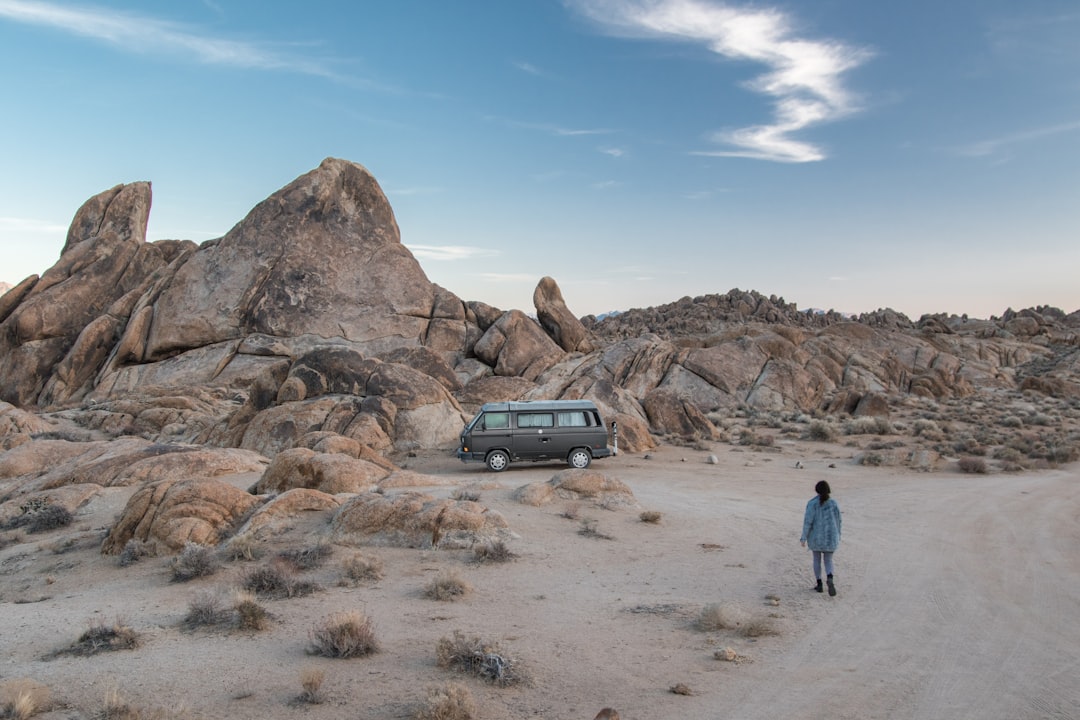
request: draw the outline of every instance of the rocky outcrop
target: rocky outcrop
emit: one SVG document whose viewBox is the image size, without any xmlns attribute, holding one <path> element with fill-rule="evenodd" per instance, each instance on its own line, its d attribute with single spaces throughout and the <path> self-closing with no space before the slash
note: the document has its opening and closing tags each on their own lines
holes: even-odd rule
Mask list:
<svg viewBox="0 0 1080 720">
<path fill-rule="evenodd" d="M 549 277 L 544 277 L 539 282 L 533 294 L 533 301 L 540 324 L 554 341 L 565 351 L 587 353 L 596 348 L 584 326 L 568 309 L 556 281 Z"/>
<path fill-rule="evenodd" d="M 131 539 L 175 551 L 180 550 L 189 542 L 201 545 L 217 545 L 223 538 L 225 531 L 237 524 L 245 515 L 264 501 L 221 481 L 209 479 L 189 480 L 167 480 L 151 483 L 142 487 L 131 496 L 116 524 L 112 528 L 102 547 L 102 554 L 119 554 Z"/>
<path fill-rule="evenodd" d="M 339 543 L 389 545 L 409 547 L 436 547 L 453 548 L 472 547 L 475 543 L 509 538 L 509 528 L 503 516 L 475 502 L 460 500 L 440 500 L 426 494 L 408 491 L 393 496 L 371 493 L 355 496 L 340 507 L 331 523 L 331 537 Z"/>
</svg>

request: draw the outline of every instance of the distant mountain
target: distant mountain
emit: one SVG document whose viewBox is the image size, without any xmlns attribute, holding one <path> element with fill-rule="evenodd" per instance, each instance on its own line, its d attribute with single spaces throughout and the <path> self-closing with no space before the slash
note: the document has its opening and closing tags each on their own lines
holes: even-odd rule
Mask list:
<svg viewBox="0 0 1080 720">
<path fill-rule="evenodd" d="M 0 282 L 0 296 L 1 296 L 8 292 L 13 286 L 5 282 Z"/>
</svg>

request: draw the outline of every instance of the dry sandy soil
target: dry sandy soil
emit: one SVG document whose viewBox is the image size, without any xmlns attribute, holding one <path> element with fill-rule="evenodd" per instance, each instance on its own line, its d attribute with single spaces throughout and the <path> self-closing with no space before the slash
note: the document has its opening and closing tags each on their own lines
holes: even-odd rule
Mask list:
<svg viewBox="0 0 1080 720">
<path fill-rule="evenodd" d="M 263 602 L 274 618 L 265 631 L 184 630 L 180 624 L 199 591 L 234 588 L 253 563 L 228 562 L 215 576 L 173 584 L 167 558 L 149 558 L 124 568 L 98 553 L 99 542 L 132 490 L 112 488 L 80 510 L 73 526 L 29 536 L 0 550 L 0 683 L 25 676 L 48 686 L 55 705 L 48 718 L 91 718 L 99 714 L 107 691 L 116 690 L 145 713 L 198 718 L 411 718 L 421 706 L 428 688 L 451 680 L 466 686 L 476 700 L 479 718 L 540 718 L 590 720 L 605 705 L 616 708 L 624 720 L 720 718 L 1079 718 L 1080 705 L 1080 468 L 984 475 L 859 467 L 842 445 L 786 441 L 769 453 L 717 444 L 717 464 L 706 463 L 707 451 L 671 446 L 596 462 L 594 468 L 629 484 L 640 507 L 601 507 L 558 500 L 545 507 L 524 506 L 511 498 L 516 487 L 549 479 L 561 465 L 516 465 L 497 475 L 436 452 L 408 459 L 410 469 L 438 476 L 448 484 L 425 489 L 436 496 L 479 486 L 480 502 L 504 515 L 516 535 L 508 547 L 519 556 L 514 562 L 477 564 L 472 551 L 335 546 L 327 564 L 307 574 L 325 589 L 307 597 Z M 836 557 L 839 594 L 834 598 L 811 591 L 810 555 L 798 542 L 803 507 L 819 479 L 829 479 L 844 515 L 843 543 Z M 532 685 L 501 687 L 436 666 L 435 644 L 456 630 L 490 641 L 529 672 Z M 311 629 L 331 613 L 354 608 L 372 617 L 382 652 L 363 658 L 336 660 L 307 655 Z M 45 657 L 73 642 L 90 624 L 120 618 L 142 635 L 141 647 L 87 657 Z M 342 560 L 357 552 L 379 557 L 386 566 L 382 580 L 339 587 Z M 310 546 L 326 526 L 328 514 L 311 513 L 277 535 L 274 548 Z M 457 569 L 473 591 L 455 602 L 429 600 L 423 590 L 440 571 Z M 325 671 L 322 704 L 300 704 L 300 673 L 311 667 Z M 695 621 L 712 604 L 740 623 L 731 629 L 702 631 Z M 770 621 L 777 634 L 747 638 L 745 627 Z M 659 524 L 641 522 L 642 509 L 662 513 Z M 718 660 L 713 653 L 732 647 L 739 661 Z M 580 534 L 586 519 L 597 534 Z M 235 477 L 245 489 L 254 478 Z M 680 683 L 690 694 L 671 692 Z"/>
</svg>

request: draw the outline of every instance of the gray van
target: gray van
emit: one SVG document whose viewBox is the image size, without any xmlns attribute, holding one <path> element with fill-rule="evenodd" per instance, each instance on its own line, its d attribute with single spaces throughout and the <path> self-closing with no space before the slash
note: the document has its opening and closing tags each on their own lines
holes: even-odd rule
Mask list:
<svg viewBox="0 0 1080 720">
<path fill-rule="evenodd" d="M 608 445 L 607 429 L 595 404 L 586 400 L 558 400 L 552 401 L 502 402 L 484 404 L 478 413 L 462 430 L 457 456 L 464 462 L 484 462 L 491 471 L 501 472 L 513 461 L 527 460 L 532 461 L 555 460 L 565 461 L 573 468 L 588 468 L 593 458 L 607 457 L 613 454 Z"/>
</svg>

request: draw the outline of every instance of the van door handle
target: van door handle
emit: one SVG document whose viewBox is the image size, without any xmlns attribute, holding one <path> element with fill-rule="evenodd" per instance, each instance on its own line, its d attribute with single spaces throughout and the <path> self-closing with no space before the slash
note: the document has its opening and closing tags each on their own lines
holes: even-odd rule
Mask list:
<svg viewBox="0 0 1080 720">
<path fill-rule="evenodd" d="M 550 438 L 548 437 L 541 437 L 540 440 L 543 443 L 548 443 L 550 440 Z"/>
</svg>

